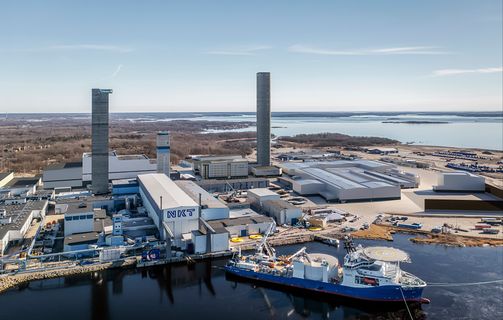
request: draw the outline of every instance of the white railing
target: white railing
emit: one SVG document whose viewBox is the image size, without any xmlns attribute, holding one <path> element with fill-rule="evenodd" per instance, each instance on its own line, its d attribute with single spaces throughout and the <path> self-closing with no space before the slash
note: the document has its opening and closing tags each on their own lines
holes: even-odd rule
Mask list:
<svg viewBox="0 0 503 320">
<path fill-rule="evenodd" d="M 422 280 L 415 276 L 409 273 L 402 271 L 401 273 L 400 284 L 401 284 L 405 286 L 426 286 L 426 283 Z"/>
</svg>

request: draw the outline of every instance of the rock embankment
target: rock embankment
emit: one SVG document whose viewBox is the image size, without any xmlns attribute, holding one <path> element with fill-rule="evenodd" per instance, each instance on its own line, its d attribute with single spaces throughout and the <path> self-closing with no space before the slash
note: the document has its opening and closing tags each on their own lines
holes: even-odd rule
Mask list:
<svg viewBox="0 0 503 320">
<path fill-rule="evenodd" d="M 67 267 L 63 269 L 28 272 L 6 275 L 0 277 L 0 293 L 14 287 L 26 282 L 45 279 L 69 276 L 78 274 L 82 274 L 99 271 L 111 268 L 129 266 L 134 264 L 137 260 L 130 259 L 118 262 L 109 262 L 83 266 Z"/>
</svg>

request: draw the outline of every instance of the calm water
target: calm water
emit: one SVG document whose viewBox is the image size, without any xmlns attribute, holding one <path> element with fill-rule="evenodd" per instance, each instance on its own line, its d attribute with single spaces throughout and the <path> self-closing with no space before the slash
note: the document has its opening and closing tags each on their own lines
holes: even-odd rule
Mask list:
<svg viewBox="0 0 503 320">
<path fill-rule="evenodd" d="M 441 113 L 429 112 L 416 113 L 408 112 L 398 113 L 384 112 L 366 113 L 344 112 L 272 112 L 272 133 L 278 136 L 290 136 L 305 133 L 313 133 L 332 132 L 358 136 L 373 136 L 389 138 L 405 143 L 428 145 L 491 149 L 496 150 L 503 150 L 503 112 L 445 112 Z M 181 120 L 236 121 L 244 121 L 255 122 L 255 114 L 248 112 L 216 112 L 202 113 L 190 112 L 146 113 L 115 113 L 110 115 L 112 119 L 147 122 Z M 69 119 L 90 119 L 90 114 L 41 114 L 9 114 L 8 119 L 19 119 L 29 122 L 51 121 Z M 446 122 L 446 123 L 413 124 L 407 123 L 382 123 L 388 121 L 396 122 L 413 121 Z M 248 127 L 237 131 L 253 131 L 256 127 Z"/>
<path fill-rule="evenodd" d="M 449 146 L 454 147 L 481 148 L 496 150 L 503 150 L 503 117 L 487 117 L 416 115 L 407 114 L 395 116 L 360 116 L 338 117 L 290 117 L 272 116 L 272 133 L 278 136 L 291 136 L 306 133 L 334 132 L 356 136 L 374 136 L 394 139 L 404 143 L 410 143 L 424 145 Z M 225 117 L 230 121 L 255 121 L 255 115 Z M 404 123 L 383 123 L 383 121 L 424 121 L 447 122 L 443 123 L 414 124 Z M 246 131 L 255 130 L 255 127 L 235 130 L 236 131 Z M 222 117 L 214 117 L 213 120 L 222 120 Z"/>
<path fill-rule="evenodd" d="M 0 295 L 0 309 L 1 319 L 29 319 L 33 318 L 70 319 L 173 319 L 181 318 L 196 319 L 299 319 L 303 318 L 318 319 L 370 319 L 407 318 L 407 312 L 401 305 L 390 310 L 383 305 L 371 306 L 366 303 L 316 297 L 310 294 L 285 292 L 272 288 L 266 288 L 228 278 L 219 267 L 225 264 L 225 260 L 198 263 L 192 266 L 180 265 L 145 269 L 111 270 L 92 275 L 37 281 Z M 447 282 L 452 283 L 484 281 L 503 279 L 503 248 L 455 248 L 412 244 L 405 235 L 397 235 L 392 245 L 410 252 L 413 264 L 404 264 L 403 268 L 431 283 Z M 494 284 L 473 286 L 427 287 L 423 295 L 431 299 L 431 304 L 412 308 L 413 316 L 431 319 L 503 319 L 503 284 Z M 317 243 L 308 243 L 308 251 L 336 254 L 340 260 L 345 251 Z M 279 254 L 292 253 L 301 247 L 301 244 L 277 248 Z M 390 245 L 381 241 L 359 241 L 365 245 Z"/>
</svg>

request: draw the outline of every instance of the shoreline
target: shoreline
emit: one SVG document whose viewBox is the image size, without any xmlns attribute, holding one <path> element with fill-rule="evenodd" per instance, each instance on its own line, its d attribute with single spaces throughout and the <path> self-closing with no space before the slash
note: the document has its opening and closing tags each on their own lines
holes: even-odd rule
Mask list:
<svg viewBox="0 0 503 320">
<path fill-rule="evenodd" d="M 138 265 L 137 261 L 137 257 L 129 257 L 112 262 L 107 262 L 84 266 L 73 266 L 57 269 L 9 274 L 0 275 L 0 295 L 8 290 L 29 282 L 34 281 L 72 276 L 80 274 L 84 274 L 118 268 L 127 268 L 134 267 L 138 268 L 185 262 L 190 263 L 196 260 L 212 259 L 220 257 L 225 255 L 222 255 L 205 257 L 201 256 L 195 259 L 186 257 L 173 261 L 161 260 L 157 263 Z M 478 237 L 465 236 L 456 234 L 433 234 L 430 232 L 422 230 L 414 230 L 379 224 L 371 224 L 369 229 L 355 231 L 349 235 L 356 239 L 393 241 L 393 234 L 398 233 L 404 234 L 421 235 L 425 237 L 413 237 L 408 240 L 416 244 L 423 244 L 465 247 L 503 246 L 503 239 L 497 239 Z M 311 232 L 298 235 L 289 235 L 285 237 L 271 237 L 269 243 L 273 246 L 284 246 L 317 241 L 317 235 L 332 236 L 339 239 L 342 238 L 344 233 L 338 232 L 334 232 L 318 233 Z M 231 248 L 241 248 L 241 250 L 253 250 L 256 246 L 256 241 L 238 245 Z"/>
</svg>

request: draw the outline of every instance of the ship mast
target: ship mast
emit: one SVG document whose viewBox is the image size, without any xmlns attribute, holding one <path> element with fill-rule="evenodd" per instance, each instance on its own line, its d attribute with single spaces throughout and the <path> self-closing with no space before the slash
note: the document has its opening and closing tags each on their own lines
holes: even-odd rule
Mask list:
<svg viewBox="0 0 503 320">
<path fill-rule="evenodd" d="M 275 221 L 273 220 L 263 238 L 257 247 L 257 248 L 256 252 L 261 254 L 265 251 L 266 255 L 274 260 L 276 259 L 275 251 L 267 242 L 267 240 L 269 236 L 273 231 L 276 225 Z"/>
<path fill-rule="evenodd" d="M 347 253 L 349 254 L 356 251 L 356 249 L 355 247 L 351 236 L 345 236 L 343 242 L 344 240 L 344 247 Z"/>
</svg>

